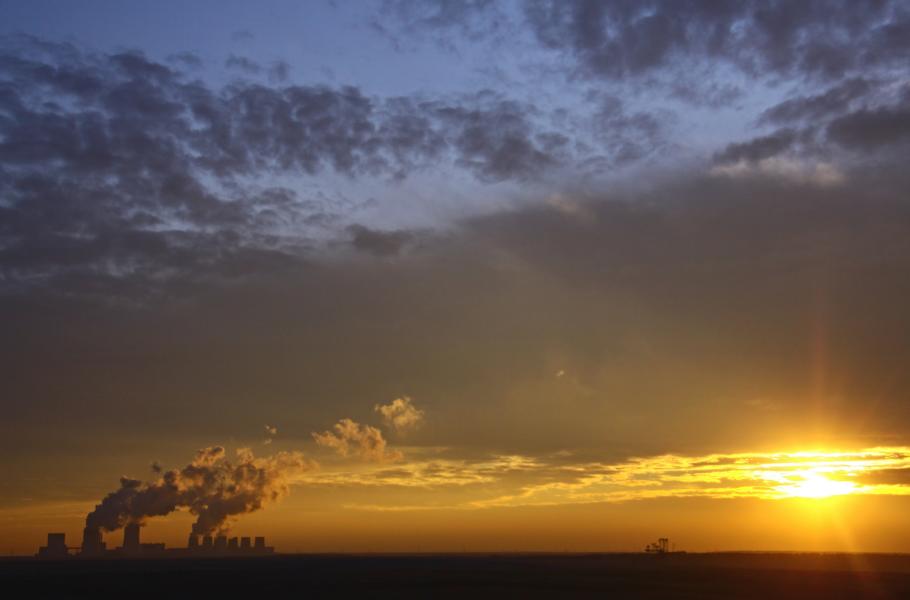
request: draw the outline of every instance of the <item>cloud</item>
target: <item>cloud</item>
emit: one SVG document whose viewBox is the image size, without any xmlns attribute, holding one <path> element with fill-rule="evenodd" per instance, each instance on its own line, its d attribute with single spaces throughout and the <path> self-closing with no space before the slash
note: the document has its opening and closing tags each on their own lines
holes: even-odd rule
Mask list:
<svg viewBox="0 0 910 600">
<path fill-rule="evenodd" d="M 745 91 L 740 87 L 731 83 L 724 83 L 708 81 L 699 81 L 694 78 L 689 78 L 689 74 L 682 73 L 678 78 L 670 83 L 670 97 L 689 103 L 694 106 L 720 109 L 729 107 L 745 96 Z"/>
<path fill-rule="evenodd" d="M 837 78 L 852 70 L 899 64 L 910 49 L 898 39 L 910 19 L 897 2 L 810 2 L 769 4 L 755 1 L 732 3 L 687 3 L 666 1 L 604 3 L 593 0 L 539 0 L 525 4 L 528 24 L 542 47 L 563 52 L 576 61 L 578 72 L 586 76 L 614 79 L 643 76 L 665 68 L 672 69 L 708 61 L 724 63 L 750 75 L 779 76 L 806 76 L 827 79 Z"/>
<path fill-rule="evenodd" d="M 890 146 L 905 147 L 910 140 L 910 100 L 900 105 L 875 108 L 864 108 L 835 119 L 829 125 L 827 131 L 829 138 L 844 147 L 862 150 L 872 150 Z"/>
<path fill-rule="evenodd" d="M 833 163 L 813 157 L 811 149 L 813 143 L 811 131 L 799 131 L 785 127 L 765 136 L 756 137 L 746 141 L 729 144 L 722 150 L 714 154 L 714 164 L 709 171 L 712 176 L 739 178 L 768 177 L 779 181 L 824 187 L 829 187 L 843 184 L 846 177 L 842 169 Z M 803 144 L 802 153 L 796 149 Z"/>
<path fill-rule="evenodd" d="M 120 528 L 129 523 L 143 523 L 147 518 L 166 515 L 180 508 L 186 508 L 197 517 L 192 530 L 197 534 L 209 534 L 227 529 L 230 519 L 255 511 L 286 496 L 291 479 L 314 466 L 298 452 L 282 452 L 269 457 L 255 458 L 249 449 L 238 449 L 236 461 L 226 460 L 224 447 L 214 446 L 199 450 L 192 462 L 183 468 L 163 472 L 158 479 L 149 482 L 123 477 L 119 488 L 106 496 L 86 518 L 86 529 L 112 531 Z"/>
<path fill-rule="evenodd" d="M 860 77 L 854 77 L 839 83 L 817 94 L 799 96 L 785 100 L 763 111 L 759 118 L 759 123 L 785 124 L 800 121 L 813 121 L 844 112 L 858 99 L 863 97 L 875 88 L 876 82 Z"/>
<path fill-rule="evenodd" d="M 614 163 L 620 165 L 639 160 L 654 153 L 667 143 L 665 132 L 667 116 L 644 111 L 630 112 L 618 97 L 607 95 L 597 100 L 597 107 L 593 115 L 592 124 L 595 137 L 604 144 L 604 148 Z"/>
<path fill-rule="evenodd" d="M 268 77 L 270 82 L 275 83 L 280 83 L 284 82 L 289 78 L 291 67 L 286 61 L 280 60 L 272 62 L 268 69 Z"/>
<path fill-rule="evenodd" d="M 404 386 L 416 397 L 438 398 L 439 445 L 521 453 L 628 438 L 673 448 L 721 444 L 726 436 L 755 441 L 807 419 L 856 415 L 875 436 L 899 436 L 907 432 L 906 382 L 908 231 L 905 158 L 900 142 L 871 131 L 864 137 L 846 126 L 872 115 L 899 116 L 903 92 L 878 71 L 861 76 L 882 86 L 839 107 L 819 101 L 838 81 L 783 81 L 761 99 L 807 98 L 776 130 L 750 132 L 727 150 L 741 159 L 706 166 L 681 161 L 676 170 L 648 169 L 617 183 L 549 174 L 594 154 L 612 166 L 628 141 L 648 161 L 649 140 L 667 135 L 658 97 L 593 94 L 578 113 L 551 111 L 545 93 L 518 102 L 513 92 L 389 98 L 342 86 L 243 83 L 217 87 L 175 65 L 133 53 L 104 54 L 66 45 L 3 47 L 0 134 L 0 348 L 10 372 L 8 417 L 18 444 L 37 444 L 24 434 L 54 417 L 63 429 L 129 431 L 136 418 L 158 433 L 193 436 L 218 425 L 241 437 L 264 414 L 286 414 L 283 398 L 299 397 L 299 380 L 343 415 L 358 414 L 353 398 L 390 398 Z M 810 328 L 818 320 L 825 327 L 830 370 L 819 399 L 826 409 L 812 413 Z M 393 220 L 413 207 L 434 215 L 443 211 L 420 200 L 437 192 L 455 207 L 438 230 L 414 230 Z M 377 180 L 400 204 L 384 206 L 381 221 L 361 206 Z M 313 404 L 284 426 L 296 430 L 335 419 Z M 773 398 L 780 408 L 743 421 L 746 399 Z M 310 190 L 324 179 L 352 197 L 338 200 Z M 796 131 L 796 142 L 768 150 L 765 138 L 781 139 L 780 131 Z M 464 184 L 477 210 L 465 208 L 448 193 Z M 552 377 L 560 365 L 572 365 L 570 378 Z M 352 249 L 396 260 L 363 260 Z M 582 148 L 594 135 L 603 136 L 596 150 Z M 602 108 L 605 128 L 592 127 Z M 706 412 L 721 426 L 703 423 Z"/>
<path fill-rule="evenodd" d="M 366 510 L 419 510 L 437 508 L 470 510 L 494 507 L 547 506 L 599 503 L 631 502 L 657 498 L 689 498 L 782 500 L 817 493 L 809 486 L 821 482 L 832 492 L 865 495 L 910 495 L 910 449 L 903 447 L 876 447 L 849 451 L 786 451 L 692 455 L 670 454 L 637 457 L 614 461 L 580 460 L 571 453 L 558 453 L 547 456 L 497 455 L 475 459 L 434 458 L 413 460 L 390 469 L 382 466 L 356 471 L 323 471 L 301 474 L 300 484 L 311 486 L 325 486 L 369 489 L 370 505 L 351 505 Z M 399 494 L 381 495 L 397 489 L 407 490 L 408 506 L 401 506 Z M 439 505 L 439 497 L 444 497 L 445 505 Z"/>
<path fill-rule="evenodd" d="M 712 175 L 734 178 L 765 177 L 792 183 L 812 185 L 822 187 L 828 187 L 840 185 L 845 182 L 845 175 L 835 166 L 829 163 L 779 157 L 775 156 L 754 161 L 739 160 L 739 162 L 716 165 L 709 170 Z"/>
<path fill-rule="evenodd" d="M 128 279 L 133 287 L 187 275 L 198 281 L 200 268 L 226 279 L 246 276 L 272 262 L 294 266 L 315 237 L 323 237 L 335 207 L 304 195 L 302 181 L 318 175 L 399 181 L 425 168 L 461 169 L 482 182 L 537 181 L 569 159 L 567 140 L 535 118 L 536 108 L 488 91 L 456 97 L 370 97 L 355 87 L 280 85 L 287 78 L 287 66 L 277 62 L 268 72 L 273 84 L 237 81 L 218 89 L 181 70 L 186 60 L 163 65 L 138 52 L 104 54 L 17 36 L 0 43 L 0 191 L 5 201 L 0 207 L 0 287 L 13 290 L 35 285 L 50 287 L 65 280 L 84 282 L 86 287 L 113 286 Z M 369 252 L 392 253 L 409 237 L 407 233 L 380 233 L 354 225 L 354 245 Z M 262 68 L 234 55 L 227 66 L 253 73 Z M 278 177 L 295 183 L 279 187 L 270 183 Z"/>
<path fill-rule="evenodd" d="M 909 290 L 905 284 L 910 254 L 906 171 L 879 159 L 874 170 L 838 165 L 843 182 L 825 187 L 809 181 L 816 169 L 811 161 L 791 180 L 778 175 L 793 165 L 757 162 L 741 175 L 680 174 L 626 189 L 563 191 L 564 202 L 533 201 L 465 219 L 446 232 L 425 232 L 402 260 L 363 260 L 349 252 L 283 265 L 284 253 L 245 255 L 237 271 L 252 274 L 227 284 L 210 275 L 221 267 L 195 262 L 216 260 L 194 236 L 178 238 L 186 266 L 149 240 L 110 235 L 114 249 L 141 244 L 155 270 L 188 269 L 187 281 L 164 275 L 129 293 L 159 296 L 156 310 L 98 304 L 118 291 L 113 275 L 98 286 L 66 279 L 67 296 L 31 295 L 0 298 L 5 325 L 0 345 L 18 376 L 10 378 L 11 422 L 38 428 L 53 414 L 72 427 L 104 422 L 104 430 L 128 431 L 133 419 L 142 419 L 151 430 L 192 436 L 216 422 L 241 437 L 266 414 L 286 414 L 283 398 L 298 395 L 301 380 L 340 415 L 358 415 L 354 398 L 392 398 L 404 381 L 413 399 L 434 397 L 434 445 L 526 453 L 575 445 L 596 447 L 611 439 L 636 439 L 635 452 L 654 452 L 647 444 L 701 449 L 730 442 L 753 443 L 807 420 L 863 414 L 863 428 L 884 441 L 910 432 L 905 396 Z M 825 328 L 829 374 L 817 398 L 809 387 L 815 326 Z M 16 260 L 81 261 L 80 246 L 46 257 L 52 246 L 35 244 L 36 254 Z M 313 404 L 283 428 L 310 431 L 308 422 L 336 422 Z M 775 398 L 777 411 L 744 411 L 748 398 Z M 821 424 L 819 429 L 852 432 L 856 419 Z M 164 419 L 192 399 L 195 403 L 178 423 Z M 118 357 L 115 367 L 106 366 L 94 356 Z M 270 377 L 268 392 L 261 391 L 263 373 Z M 76 411 L 72 398 L 93 409 Z M 562 367 L 572 376 L 552 377 Z M 713 427 L 698 415 L 712 414 Z"/>
<path fill-rule="evenodd" d="M 262 71 L 262 67 L 257 63 L 245 57 L 231 54 L 225 62 L 225 66 L 229 69 L 233 69 L 252 75 L 257 75 Z"/>
<path fill-rule="evenodd" d="M 254 35 L 251 31 L 243 29 L 244 30 L 237 30 L 232 33 L 231 36 L 232 41 L 237 42 L 245 42 L 250 41 L 255 39 Z"/>
<path fill-rule="evenodd" d="M 385 257 L 397 255 L 410 242 L 414 239 L 414 233 L 409 231 L 378 231 L 362 225 L 355 224 L 348 227 L 347 231 L 352 235 L 351 244 L 358 250 L 379 257 Z"/>
<path fill-rule="evenodd" d="M 778 155 L 791 148 L 797 140 L 797 132 L 791 129 L 781 129 L 767 136 L 758 137 L 745 142 L 733 143 L 729 145 L 722 151 L 715 155 L 715 162 L 758 161 Z"/>
<path fill-rule="evenodd" d="M 567 140 L 561 140 L 557 135 L 539 135 L 528 115 L 533 111 L 533 107 L 504 98 L 486 91 L 470 96 L 467 102 L 460 105 L 437 103 L 430 106 L 431 112 L 450 133 L 451 143 L 456 152 L 456 163 L 474 173 L 481 181 L 493 182 L 511 179 L 525 180 L 537 178 L 541 173 L 559 165 L 564 158 L 561 151 Z"/>
<path fill-rule="evenodd" d="M 868 473 L 873 481 L 880 467 L 908 464 L 910 453 L 905 447 L 889 448 L 882 447 L 849 452 L 826 452 L 822 451 L 716 454 L 701 456 L 667 455 L 632 459 L 624 463 L 568 467 L 567 472 L 579 475 L 566 481 L 546 481 L 523 486 L 519 493 L 475 502 L 476 507 L 568 504 L 602 502 L 621 502 L 664 497 L 696 497 L 721 499 L 754 498 L 773 500 L 817 493 L 807 485 L 822 482 L 834 493 L 873 495 L 910 495 L 910 486 L 865 482 Z"/>
<path fill-rule="evenodd" d="M 380 430 L 374 427 L 357 423 L 350 419 L 345 418 L 336 423 L 333 431 L 311 434 L 318 445 L 335 450 L 340 455 L 344 457 L 355 454 L 365 461 L 386 462 L 400 460 L 403 456 L 400 452 L 388 449 L 386 440 L 384 439 Z"/>
<path fill-rule="evenodd" d="M 402 432 L 419 427 L 422 423 L 425 415 L 424 411 L 415 407 L 409 397 L 405 396 L 393 400 L 389 403 L 384 405 L 378 404 L 373 409 L 381 415 L 385 423 L 398 432 Z"/>
<path fill-rule="evenodd" d="M 498 4 L 490 0 L 470 0 L 455 3 L 444 0 L 430 0 L 419 2 L 408 0 L 384 0 L 372 23 L 373 28 L 388 38 L 397 50 L 403 50 L 415 39 L 431 39 L 439 48 L 456 53 L 462 41 L 476 43 L 484 39 L 499 37 L 508 31 L 509 18 Z"/>
</svg>

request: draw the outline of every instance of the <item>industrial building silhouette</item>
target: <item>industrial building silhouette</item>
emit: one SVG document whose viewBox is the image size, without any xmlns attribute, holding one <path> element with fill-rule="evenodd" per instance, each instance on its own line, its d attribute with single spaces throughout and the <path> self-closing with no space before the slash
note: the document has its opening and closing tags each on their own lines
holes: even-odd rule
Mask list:
<svg viewBox="0 0 910 600">
<path fill-rule="evenodd" d="M 274 547 L 266 546 L 264 537 L 234 537 L 190 534 L 186 548 L 166 548 L 165 543 L 141 543 L 140 538 L 140 524 L 131 522 L 124 527 L 122 547 L 107 549 L 99 529 L 86 527 L 83 532 L 82 546 L 70 547 L 66 545 L 64 533 L 47 533 L 47 546 L 41 546 L 35 556 L 42 558 L 55 559 L 71 557 L 96 558 L 147 558 L 188 556 L 192 557 L 253 556 L 274 554 Z"/>
</svg>

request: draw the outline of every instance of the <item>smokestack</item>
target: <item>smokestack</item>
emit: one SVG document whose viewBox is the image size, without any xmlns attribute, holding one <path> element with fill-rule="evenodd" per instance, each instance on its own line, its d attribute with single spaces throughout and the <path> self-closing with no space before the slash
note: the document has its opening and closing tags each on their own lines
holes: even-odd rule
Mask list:
<svg viewBox="0 0 910 600">
<path fill-rule="evenodd" d="M 265 548 L 265 538 L 262 536 L 257 536 L 259 537 L 255 537 L 255 549 L 260 550 L 264 550 Z"/>
<path fill-rule="evenodd" d="M 105 545 L 102 539 L 102 535 L 100 529 L 92 527 L 85 527 L 83 533 L 82 550 L 82 554 L 89 556 L 101 554 L 105 549 Z"/>
<path fill-rule="evenodd" d="M 131 522 L 142 522 L 145 518 L 167 515 L 182 507 L 197 517 L 192 529 L 195 534 L 205 535 L 226 529 L 225 523 L 233 518 L 262 509 L 265 505 L 278 500 L 288 493 L 291 476 L 309 468 L 310 464 L 299 452 L 280 452 L 270 457 L 257 458 L 247 449 L 238 450 L 236 461 L 227 460 L 223 446 L 215 446 L 200 450 L 192 462 L 181 469 L 174 469 L 161 473 L 155 481 L 146 482 L 122 476 L 119 488 L 106 495 L 93 511 L 86 516 L 86 527 L 99 531 L 116 531 Z M 90 540 L 85 548 L 95 548 L 94 542 Z"/>
<path fill-rule="evenodd" d="M 202 547 L 206 549 L 211 549 L 213 545 L 213 539 L 211 535 L 205 535 L 204 537 L 203 535 L 203 540 Z"/>
<path fill-rule="evenodd" d="M 234 551 L 238 550 L 238 538 L 236 537 L 231 537 L 228 541 L 228 549 L 232 551 Z"/>
<path fill-rule="evenodd" d="M 141 547 L 140 544 L 140 525 L 134 522 L 133 523 L 129 523 L 124 527 L 123 548 L 124 551 L 130 553 L 138 553 Z"/>
<path fill-rule="evenodd" d="M 251 547 L 251 538 L 249 537 L 241 537 L 240 541 L 240 545 L 241 549 L 245 550 L 249 550 Z"/>
<path fill-rule="evenodd" d="M 216 551 L 224 551 L 227 546 L 227 539 L 225 535 L 218 535 L 214 541 L 214 547 Z"/>
<path fill-rule="evenodd" d="M 198 548 L 199 544 L 199 539 L 198 535 L 194 533 L 190 533 L 188 540 L 188 548 L 193 549 Z"/>
</svg>

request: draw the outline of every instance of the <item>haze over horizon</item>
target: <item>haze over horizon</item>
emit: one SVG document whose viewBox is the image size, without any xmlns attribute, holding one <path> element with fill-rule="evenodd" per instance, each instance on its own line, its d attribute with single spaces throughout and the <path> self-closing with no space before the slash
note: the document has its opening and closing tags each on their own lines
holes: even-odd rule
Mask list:
<svg viewBox="0 0 910 600">
<path fill-rule="evenodd" d="M 189 530 L 265 536 L 281 551 L 634 551 L 666 535 L 688 550 L 910 551 L 910 312 L 910 4 L 902 0 L 763 2 L 528 0 L 309 2 L 0 2 L 0 446 L 8 464 L 0 494 L 0 551 L 31 555 L 49 531 L 65 531 L 75 545 L 88 522 L 118 544 L 125 522 L 143 522 L 143 540 L 184 546 Z"/>
</svg>

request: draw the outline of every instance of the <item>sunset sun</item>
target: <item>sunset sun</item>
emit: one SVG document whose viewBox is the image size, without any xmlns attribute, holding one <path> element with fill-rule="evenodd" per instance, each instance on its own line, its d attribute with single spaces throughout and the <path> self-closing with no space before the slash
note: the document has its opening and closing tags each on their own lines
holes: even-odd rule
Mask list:
<svg viewBox="0 0 910 600">
<path fill-rule="evenodd" d="M 850 494 L 858 491 L 855 483 L 848 481 L 832 480 L 822 474 L 811 472 L 795 476 L 795 483 L 777 486 L 775 489 L 786 497 L 819 499 Z"/>
</svg>

